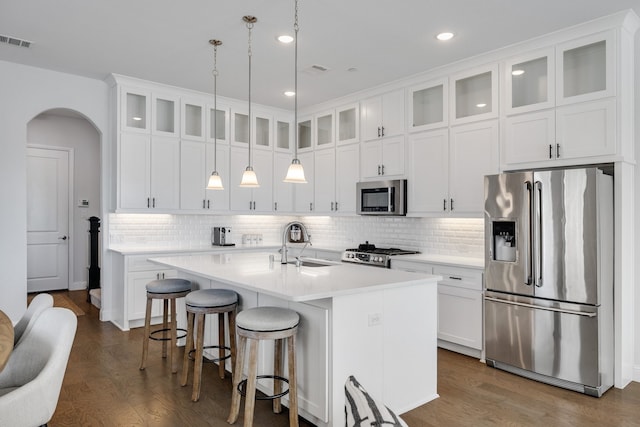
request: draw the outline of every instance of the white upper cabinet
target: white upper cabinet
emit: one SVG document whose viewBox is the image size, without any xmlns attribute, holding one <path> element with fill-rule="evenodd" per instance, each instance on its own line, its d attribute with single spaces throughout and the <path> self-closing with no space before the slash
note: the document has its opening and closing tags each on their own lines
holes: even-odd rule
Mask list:
<svg viewBox="0 0 640 427">
<path fill-rule="evenodd" d="M 249 118 L 248 113 L 244 110 L 240 110 L 236 109 L 231 112 L 232 123 L 231 126 L 232 133 L 232 137 L 231 142 L 235 145 L 247 147 L 249 140 Z"/>
<path fill-rule="evenodd" d="M 335 119 L 333 110 L 317 114 L 314 118 L 315 122 L 316 142 L 316 148 L 326 148 L 335 146 Z"/>
<path fill-rule="evenodd" d="M 214 104 L 208 104 L 206 111 L 206 141 L 210 142 L 214 142 L 226 144 L 229 142 L 229 135 L 230 111 L 229 107 L 217 103 L 214 109 Z"/>
<path fill-rule="evenodd" d="M 336 169 L 335 158 L 336 160 L 335 148 L 328 150 L 320 150 L 314 153 L 314 170 L 318 176 L 314 181 L 314 213 L 333 213 L 335 210 L 336 197 L 335 199 L 336 177 Z"/>
<path fill-rule="evenodd" d="M 241 181 L 242 175 L 248 164 L 248 155 L 247 148 L 237 147 L 231 147 L 229 168 L 230 208 L 233 211 L 248 212 L 272 212 L 273 208 L 273 153 L 266 150 L 251 150 L 252 161 L 251 164 L 256 174 L 258 182 L 260 186 L 257 188 L 244 188 L 238 187 Z"/>
<path fill-rule="evenodd" d="M 498 117 L 498 66 L 493 64 L 483 67 L 479 67 L 451 77 L 452 86 L 451 90 L 453 93 L 451 107 L 452 124 L 458 124 Z"/>
<path fill-rule="evenodd" d="M 615 95 L 616 56 L 615 43 L 615 32 L 611 30 L 575 40 L 558 45 L 556 49 L 557 97 L 557 105 L 562 105 L 598 99 Z"/>
<path fill-rule="evenodd" d="M 149 133 L 150 127 L 151 93 L 149 92 L 130 88 L 122 87 L 120 95 L 121 130 L 126 131 L 144 133 Z"/>
<path fill-rule="evenodd" d="M 360 128 L 360 121 L 359 104 L 356 103 L 336 109 L 336 139 L 338 144 L 346 144 L 359 142 L 360 138 L 359 132 Z"/>
<path fill-rule="evenodd" d="M 229 207 L 229 146 L 220 144 L 214 151 L 214 144 L 183 140 L 180 149 L 180 210 L 197 211 L 228 211 Z M 224 188 L 223 190 L 207 190 L 206 187 L 210 174 L 216 169 L 222 180 Z"/>
<path fill-rule="evenodd" d="M 315 201 L 314 189 L 315 175 L 316 177 L 315 170 L 314 152 L 305 152 L 298 155 L 300 161 L 304 168 L 307 184 L 290 184 L 294 186 L 294 211 L 298 213 L 313 213 L 315 209 L 314 201 Z"/>
<path fill-rule="evenodd" d="M 313 138 L 314 134 L 313 127 L 313 118 L 303 118 L 299 120 L 297 125 L 298 139 L 298 151 L 304 152 L 305 151 L 311 151 L 314 146 Z"/>
<path fill-rule="evenodd" d="M 154 93 L 152 97 L 152 123 L 151 128 L 154 135 L 177 137 L 180 133 L 179 129 L 180 117 L 179 118 L 180 101 L 178 96 L 159 94 Z"/>
<path fill-rule="evenodd" d="M 288 152 L 288 153 L 293 151 L 294 131 L 294 127 L 291 120 L 286 118 L 278 117 L 274 117 L 274 149 L 277 151 Z"/>
<path fill-rule="evenodd" d="M 407 127 L 410 132 L 423 131 L 441 127 L 448 125 L 449 95 L 448 79 L 444 78 L 424 83 L 408 89 L 408 104 Z"/>
<path fill-rule="evenodd" d="M 283 182 L 292 159 L 292 154 L 287 152 L 279 152 L 277 151 L 273 154 L 274 158 L 273 185 L 273 211 L 276 213 L 284 213 L 293 212 L 293 199 L 294 187 L 300 184 L 295 184 Z"/>
<path fill-rule="evenodd" d="M 336 148 L 336 173 L 335 184 L 336 190 L 334 212 L 341 214 L 355 214 L 356 210 L 356 184 L 359 180 L 360 174 L 360 144 L 349 144 L 351 145 L 340 146 Z"/>
<path fill-rule="evenodd" d="M 363 180 L 371 179 L 396 178 L 402 177 L 405 172 L 404 162 L 405 162 L 405 136 L 396 136 L 377 141 L 371 141 L 363 143 L 361 147 L 361 176 Z"/>
<path fill-rule="evenodd" d="M 449 128 L 444 128 L 410 135 L 408 142 L 408 166 L 411 171 L 407 184 L 408 188 L 408 214 L 448 214 L 449 201 Z"/>
<path fill-rule="evenodd" d="M 273 131 L 272 127 L 273 123 L 273 118 L 267 111 L 257 111 L 253 113 L 252 142 L 256 148 L 272 150 L 273 146 L 272 137 L 273 139 Z"/>
<path fill-rule="evenodd" d="M 548 48 L 523 55 L 506 61 L 503 74 L 505 81 L 505 110 L 507 115 L 515 114 L 550 108 L 555 106 L 555 57 L 553 48 Z"/>
<path fill-rule="evenodd" d="M 199 141 L 205 141 L 205 104 L 202 100 L 188 99 L 182 99 L 181 105 L 182 123 L 181 134 L 182 138 Z"/>
<path fill-rule="evenodd" d="M 404 90 L 398 90 L 367 99 L 361 102 L 360 114 L 361 120 L 361 131 L 362 137 L 365 141 L 400 135 L 404 133 Z"/>
</svg>

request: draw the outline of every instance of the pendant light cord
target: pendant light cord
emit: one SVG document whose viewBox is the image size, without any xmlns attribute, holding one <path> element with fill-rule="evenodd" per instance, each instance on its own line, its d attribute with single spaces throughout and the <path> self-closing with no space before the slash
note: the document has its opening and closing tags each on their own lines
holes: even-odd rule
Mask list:
<svg viewBox="0 0 640 427">
<path fill-rule="evenodd" d="M 217 172 L 217 78 L 218 74 L 217 65 L 217 48 L 218 44 L 214 42 L 214 67 L 213 71 L 214 81 L 214 171 Z"/>
<path fill-rule="evenodd" d="M 251 87 L 252 65 L 252 60 L 251 37 L 251 31 L 254 25 L 253 22 L 247 22 L 248 34 L 248 85 L 248 149 L 249 159 L 248 167 L 251 168 L 251 124 L 252 120 L 251 113 Z"/>
<path fill-rule="evenodd" d="M 299 29 L 298 16 L 298 0 L 295 0 L 294 38 L 294 53 L 295 62 L 294 83 L 294 120 L 295 126 L 294 155 L 294 159 L 298 160 L 297 152 L 298 142 L 298 75 L 298 33 Z"/>
</svg>

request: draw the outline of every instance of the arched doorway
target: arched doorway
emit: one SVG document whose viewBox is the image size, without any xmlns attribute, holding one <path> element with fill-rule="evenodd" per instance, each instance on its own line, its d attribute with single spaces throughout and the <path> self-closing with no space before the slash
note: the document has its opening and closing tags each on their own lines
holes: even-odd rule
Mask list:
<svg viewBox="0 0 640 427">
<path fill-rule="evenodd" d="M 101 169 L 100 148 L 101 136 L 95 126 L 80 113 L 67 109 L 50 109 L 36 116 L 27 124 L 27 144 L 28 148 L 27 171 L 27 254 L 28 292 L 62 289 L 78 290 L 87 288 L 89 255 L 89 217 L 101 215 Z M 45 245 L 39 248 L 31 245 L 32 235 L 54 227 L 56 223 L 69 225 L 51 233 L 44 239 Z M 68 159 L 67 185 L 61 177 L 54 183 L 47 179 L 47 173 L 52 177 L 55 169 L 63 169 L 66 165 L 64 158 Z M 56 204 L 62 204 L 64 209 L 46 209 L 54 203 L 54 198 Z M 55 263 L 49 258 L 54 255 L 58 257 L 66 256 L 66 260 L 56 259 Z M 67 188 L 53 190 L 59 183 Z M 66 214 L 67 218 L 57 218 Z M 56 170 L 57 177 L 62 174 Z"/>
</svg>

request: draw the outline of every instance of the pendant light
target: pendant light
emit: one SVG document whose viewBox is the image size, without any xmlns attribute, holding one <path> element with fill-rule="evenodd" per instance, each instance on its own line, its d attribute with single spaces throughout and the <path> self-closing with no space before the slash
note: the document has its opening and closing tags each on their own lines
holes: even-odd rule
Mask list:
<svg viewBox="0 0 640 427">
<path fill-rule="evenodd" d="M 291 164 L 288 169 L 284 182 L 293 183 L 307 183 L 306 179 L 305 179 L 303 166 L 297 157 L 298 137 L 297 103 L 298 93 L 298 48 L 298 33 L 299 29 L 298 20 L 298 0 L 295 0 L 294 42 L 295 57 L 294 88 L 294 124 L 295 128 L 294 145 L 294 157 Z"/>
<path fill-rule="evenodd" d="M 212 72 L 214 79 L 214 125 L 213 129 L 214 137 L 214 169 L 209 178 L 206 189 L 211 190 L 224 190 L 221 178 L 217 171 L 217 78 L 218 74 L 217 65 L 217 47 L 223 43 L 219 40 L 212 39 L 208 41 L 214 48 L 214 67 Z"/>
<path fill-rule="evenodd" d="M 248 31 L 248 62 L 249 66 L 248 68 L 249 72 L 248 95 L 248 164 L 242 176 L 240 187 L 249 188 L 254 188 L 259 187 L 256 175 L 251 165 L 251 123 L 252 119 L 251 112 L 251 65 L 252 61 L 251 38 L 251 31 L 257 19 L 255 16 L 244 16 L 243 20 L 246 24 Z"/>
</svg>

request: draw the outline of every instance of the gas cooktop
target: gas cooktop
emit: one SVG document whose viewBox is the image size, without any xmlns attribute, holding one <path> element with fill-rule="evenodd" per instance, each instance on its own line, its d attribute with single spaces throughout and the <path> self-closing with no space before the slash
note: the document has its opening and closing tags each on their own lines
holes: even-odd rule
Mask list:
<svg viewBox="0 0 640 427">
<path fill-rule="evenodd" d="M 391 256 L 411 254 L 417 254 L 421 252 L 411 250 L 407 250 L 396 248 L 378 248 L 374 245 L 367 242 L 364 244 L 360 244 L 357 249 L 346 249 L 342 256 L 342 261 L 366 265 L 388 268 L 390 267 Z"/>
</svg>

